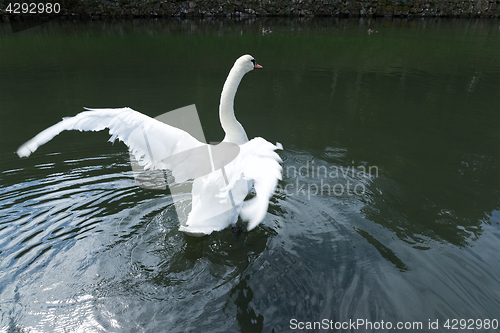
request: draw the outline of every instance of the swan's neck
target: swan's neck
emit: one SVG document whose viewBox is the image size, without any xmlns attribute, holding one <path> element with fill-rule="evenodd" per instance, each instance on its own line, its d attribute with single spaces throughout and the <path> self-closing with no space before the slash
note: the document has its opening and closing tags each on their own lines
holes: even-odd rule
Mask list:
<svg viewBox="0 0 500 333">
<path fill-rule="evenodd" d="M 242 69 L 235 66 L 231 70 L 227 78 L 222 91 L 219 110 L 220 114 L 220 119 L 222 127 L 226 134 L 224 140 L 225 142 L 229 142 L 237 144 L 242 144 L 248 142 L 248 138 L 244 129 L 240 123 L 236 119 L 234 112 L 234 100 L 236 92 L 241 80 L 245 73 Z"/>
</svg>

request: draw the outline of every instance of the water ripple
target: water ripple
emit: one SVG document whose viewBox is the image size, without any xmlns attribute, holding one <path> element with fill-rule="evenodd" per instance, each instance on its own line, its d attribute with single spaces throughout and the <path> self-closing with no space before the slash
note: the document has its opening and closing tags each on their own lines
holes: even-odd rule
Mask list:
<svg viewBox="0 0 500 333">
<path fill-rule="evenodd" d="M 321 186 L 326 177 L 312 175 L 313 168 L 330 167 L 345 168 L 353 166 L 343 149 L 328 148 L 326 152 L 304 152 L 296 149 L 282 152 L 285 168 L 281 188 L 304 186 L 305 191 L 279 191 L 271 201 L 268 215 L 261 226 L 238 237 L 228 229 L 202 238 L 188 237 L 181 233 L 172 200 L 167 192 L 143 190 L 137 187 L 126 164 L 112 162 L 116 157 L 98 158 L 91 161 L 73 161 L 63 170 L 57 165 L 51 169 L 40 168 L 45 176 L 0 188 L 0 278 L 0 294 L 7 305 L 0 318 L 2 323 L 24 323 L 19 328 L 43 331 L 70 329 L 90 331 L 156 331 L 160 327 L 168 327 L 171 332 L 196 331 L 200 326 L 211 332 L 246 331 L 288 331 L 292 317 L 304 321 L 364 319 L 375 321 L 394 319 L 424 321 L 428 318 L 446 318 L 472 312 L 468 310 L 472 303 L 476 315 L 487 314 L 493 316 L 500 296 L 494 289 L 500 282 L 488 266 L 496 254 L 490 246 L 498 241 L 498 233 L 492 232 L 476 241 L 479 249 L 469 248 L 465 251 L 451 244 L 443 244 L 425 235 L 416 236 L 407 224 L 398 225 L 411 238 L 401 239 L 363 210 L 373 204 L 380 188 L 398 190 L 397 183 L 383 177 L 358 177 L 357 173 L 345 172 L 331 181 L 346 187 L 348 182 L 362 184 L 367 190 L 363 197 L 347 191 L 341 194 L 309 193 L 307 189 Z M 184 210 L 190 208 L 188 196 L 179 199 Z M 302 175 L 286 171 L 286 167 L 302 168 Z M 24 169 L 4 174 L 15 178 Z M 107 168 L 91 163 L 107 163 L 115 166 Z"/>
</svg>

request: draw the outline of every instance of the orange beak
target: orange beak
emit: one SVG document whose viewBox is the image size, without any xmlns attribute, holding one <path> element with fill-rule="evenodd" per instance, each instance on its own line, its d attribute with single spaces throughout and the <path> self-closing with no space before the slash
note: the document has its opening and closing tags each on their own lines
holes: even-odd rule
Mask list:
<svg viewBox="0 0 500 333">
<path fill-rule="evenodd" d="M 255 62 L 254 69 L 257 68 L 261 69 L 264 68 L 260 65 L 256 63 Z"/>
</svg>

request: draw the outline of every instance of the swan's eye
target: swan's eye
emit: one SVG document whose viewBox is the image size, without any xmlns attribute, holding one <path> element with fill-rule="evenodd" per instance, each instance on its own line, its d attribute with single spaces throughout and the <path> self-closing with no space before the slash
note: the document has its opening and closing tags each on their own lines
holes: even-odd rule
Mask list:
<svg viewBox="0 0 500 333">
<path fill-rule="evenodd" d="M 251 59 L 251 61 L 255 67 L 255 59 Z"/>
</svg>

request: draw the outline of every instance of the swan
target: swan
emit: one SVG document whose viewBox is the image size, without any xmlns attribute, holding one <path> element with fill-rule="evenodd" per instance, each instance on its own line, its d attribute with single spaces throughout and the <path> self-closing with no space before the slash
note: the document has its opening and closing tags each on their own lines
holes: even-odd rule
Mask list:
<svg viewBox="0 0 500 333">
<path fill-rule="evenodd" d="M 212 146 L 198 140 L 186 131 L 169 125 L 129 108 L 88 109 L 72 117 L 64 118 L 58 123 L 44 130 L 18 148 L 17 153 L 19 157 L 27 157 L 64 130 L 97 131 L 108 129 L 111 136 L 108 141 L 113 142 L 117 139 L 125 143 L 134 157 L 145 170 L 171 170 L 176 182 L 181 183 L 193 178 L 191 193 L 191 210 L 186 219 L 180 221 L 179 230 L 191 236 L 204 236 L 236 224 L 238 217 L 247 222 L 247 230 L 253 230 L 264 218 L 271 198 L 281 177 L 281 160 L 276 150 L 283 149 L 280 143 L 273 144 L 259 137 L 249 140 L 243 126 L 237 121 L 234 111 L 234 99 L 239 85 L 244 75 L 256 68 L 262 68 L 251 55 L 244 55 L 236 60 L 224 84 L 220 99 L 219 112 L 220 123 L 225 133 L 223 141 L 218 146 Z M 253 188 L 255 196 L 249 200 L 244 200 Z M 199 156 L 209 156 L 209 162 L 204 159 Z M 206 171 L 206 164 L 210 170 Z"/>
</svg>

